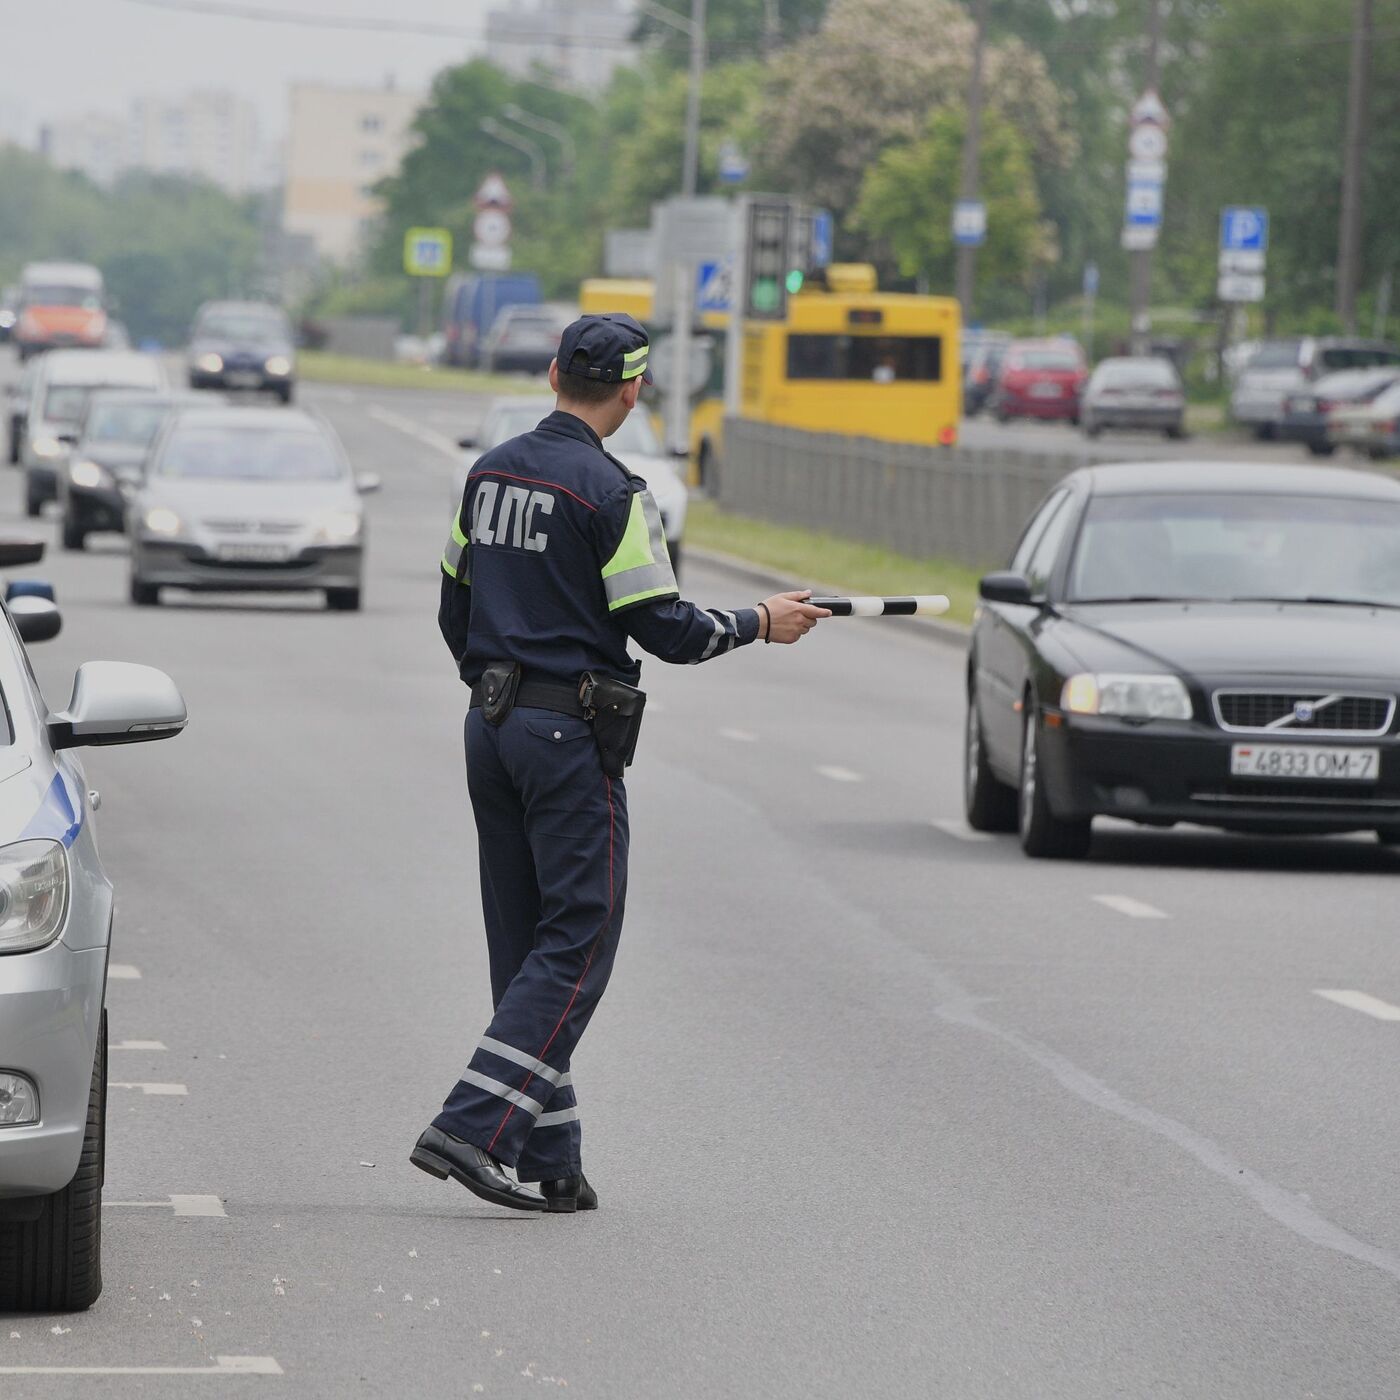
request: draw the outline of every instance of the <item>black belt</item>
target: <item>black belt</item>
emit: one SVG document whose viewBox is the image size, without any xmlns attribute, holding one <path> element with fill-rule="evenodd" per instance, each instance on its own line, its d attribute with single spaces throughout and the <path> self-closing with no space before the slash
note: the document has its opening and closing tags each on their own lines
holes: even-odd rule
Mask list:
<svg viewBox="0 0 1400 1400">
<path fill-rule="evenodd" d="M 577 688 L 545 681 L 522 679 L 519 683 L 514 701 L 514 707 L 535 708 L 580 718 L 586 718 L 584 708 L 578 697 Z M 479 682 L 471 688 L 470 708 L 479 708 L 483 702 L 482 686 Z"/>
</svg>

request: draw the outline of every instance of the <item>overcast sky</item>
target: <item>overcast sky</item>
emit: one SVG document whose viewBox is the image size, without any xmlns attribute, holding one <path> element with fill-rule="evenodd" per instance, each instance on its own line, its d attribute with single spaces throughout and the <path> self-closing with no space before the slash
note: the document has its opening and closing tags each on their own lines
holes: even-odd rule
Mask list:
<svg viewBox="0 0 1400 1400">
<path fill-rule="evenodd" d="M 132 97 L 141 94 L 178 95 L 195 88 L 228 88 L 256 103 L 265 135 L 280 136 L 285 131 L 288 83 L 297 80 L 379 85 L 390 75 L 400 87 L 423 89 L 439 68 L 460 60 L 479 45 L 465 37 L 317 29 L 224 16 L 174 12 L 124 0 L 0 0 L 0 54 L 4 55 L 0 94 L 8 127 L 20 112 L 28 126 L 88 110 L 124 111 Z M 232 0 L 253 10 L 439 24 L 481 33 L 487 10 L 503 6 L 500 0 Z M 177 0 L 191 9 L 214 0 Z"/>
</svg>

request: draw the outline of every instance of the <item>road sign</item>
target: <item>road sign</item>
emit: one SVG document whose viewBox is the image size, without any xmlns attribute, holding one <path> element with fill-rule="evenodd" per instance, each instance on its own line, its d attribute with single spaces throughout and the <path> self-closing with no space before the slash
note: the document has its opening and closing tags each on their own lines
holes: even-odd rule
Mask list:
<svg viewBox="0 0 1400 1400">
<path fill-rule="evenodd" d="M 1129 139 L 1129 154 L 1134 160 L 1143 161 L 1160 162 L 1164 160 L 1167 152 L 1167 135 L 1163 128 L 1154 124 L 1142 123 L 1133 126 Z"/>
<path fill-rule="evenodd" d="M 985 241 L 987 221 L 985 204 L 979 200 L 957 200 L 954 207 L 952 226 L 954 244 L 961 246 L 979 246 Z"/>
<path fill-rule="evenodd" d="M 732 264 L 730 259 L 701 263 L 697 271 L 696 290 L 696 310 L 698 314 L 713 313 L 726 313 L 730 310 L 732 271 Z"/>
<path fill-rule="evenodd" d="M 1099 287 L 1100 278 L 1098 265 L 1094 262 L 1087 262 L 1084 268 L 1082 283 L 1083 295 L 1088 298 L 1096 297 Z"/>
<path fill-rule="evenodd" d="M 478 209 L 497 208 L 509 211 L 513 206 L 513 200 L 504 177 L 498 172 L 492 172 L 485 177 L 474 196 L 474 204 Z"/>
<path fill-rule="evenodd" d="M 750 164 L 738 146 L 732 141 L 724 144 L 720 149 L 718 163 L 718 174 L 721 184 L 739 184 L 749 176 Z"/>
<path fill-rule="evenodd" d="M 1261 250 L 1246 250 L 1230 251 L 1222 250 L 1218 256 L 1218 270 L 1222 275 L 1227 273 L 1250 274 L 1262 274 L 1265 269 L 1265 253 Z"/>
<path fill-rule="evenodd" d="M 1218 278 L 1217 293 L 1221 302 L 1258 302 L 1264 300 L 1265 288 L 1265 277 L 1261 274 L 1222 272 Z"/>
<path fill-rule="evenodd" d="M 475 217 L 473 225 L 473 236 L 476 244 L 500 248 L 509 242 L 511 234 L 511 221 L 509 216 L 501 207 L 488 207 L 481 210 Z"/>
<path fill-rule="evenodd" d="M 810 263 L 813 268 L 823 268 L 829 266 L 834 257 L 834 221 L 832 212 L 823 208 L 812 211 L 809 253 Z"/>
<path fill-rule="evenodd" d="M 1126 224 L 1122 231 L 1121 238 L 1121 247 L 1128 251 L 1146 251 L 1155 248 L 1160 225 L 1156 224 Z"/>
<path fill-rule="evenodd" d="M 450 231 L 444 228 L 427 228 L 419 227 L 406 230 L 404 241 L 404 268 L 407 275 L 419 277 L 446 277 L 451 270 L 452 256 L 452 237 Z"/>
<path fill-rule="evenodd" d="M 479 271 L 506 271 L 510 269 L 512 257 L 509 245 L 490 245 L 477 243 L 472 246 L 469 256 L 470 266 Z"/>
<path fill-rule="evenodd" d="M 1127 187 L 1126 222 L 1129 226 L 1159 226 L 1162 218 L 1163 188 L 1161 182 L 1141 181 L 1130 181 Z"/>
<path fill-rule="evenodd" d="M 1127 178 L 1129 182 L 1164 184 L 1166 179 L 1166 164 L 1164 160 L 1157 159 L 1149 160 L 1130 159 L 1127 164 Z"/>
<path fill-rule="evenodd" d="M 1222 252 L 1245 252 L 1266 253 L 1268 244 L 1269 218 L 1267 209 L 1262 207 L 1228 206 L 1221 210 L 1219 247 Z"/>
</svg>

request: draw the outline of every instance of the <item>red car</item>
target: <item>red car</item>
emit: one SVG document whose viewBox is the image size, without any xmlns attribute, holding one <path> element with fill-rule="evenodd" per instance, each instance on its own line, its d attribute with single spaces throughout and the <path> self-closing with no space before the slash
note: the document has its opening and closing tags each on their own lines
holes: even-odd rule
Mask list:
<svg viewBox="0 0 1400 1400">
<path fill-rule="evenodd" d="M 1081 348 L 1071 340 L 1013 341 L 1003 358 L 996 388 L 991 398 L 990 407 L 998 421 L 1005 422 L 1015 417 L 1079 421 L 1081 392 L 1087 377 L 1087 369 Z"/>
</svg>

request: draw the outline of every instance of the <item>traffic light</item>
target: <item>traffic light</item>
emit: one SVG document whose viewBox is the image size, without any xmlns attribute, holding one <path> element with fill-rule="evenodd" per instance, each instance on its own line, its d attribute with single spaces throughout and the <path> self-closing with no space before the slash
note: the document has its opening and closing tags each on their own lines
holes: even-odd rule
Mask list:
<svg viewBox="0 0 1400 1400">
<path fill-rule="evenodd" d="M 745 286 L 743 290 L 743 314 L 751 320 L 785 320 L 790 271 L 789 241 L 792 210 L 789 200 L 778 198 L 754 198 L 748 202 L 748 223 L 746 234 Z"/>
</svg>

